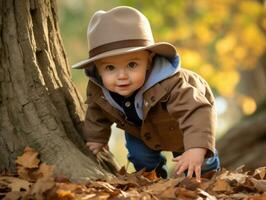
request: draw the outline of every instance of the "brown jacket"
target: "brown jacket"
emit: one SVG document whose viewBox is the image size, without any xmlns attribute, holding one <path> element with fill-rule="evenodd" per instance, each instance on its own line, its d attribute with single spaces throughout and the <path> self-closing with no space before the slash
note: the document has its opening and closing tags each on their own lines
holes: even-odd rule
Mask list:
<svg viewBox="0 0 266 200">
<path fill-rule="evenodd" d="M 122 112 L 111 106 L 105 98 L 101 88 L 91 81 L 89 81 L 87 91 L 87 101 L 88 107 L 84 124 L 84 136 L 86 141 L 91 141 L 103 143 L 107 143 L 109 139 L 111 131 L 110 127 L 114 122 L 120 128 L 140 139 L 148 146 L 152 149 L 157 150 L 164 150 L 182 152 L 188 149 L 196 147 L 208 148 L 208 156 L 213 154 L 215 146 L 215 139 L 214 134 L 215 130 L 216 118 L 214 99 L 213 95 L 208 85 L 205 80 L 195 73 L 181 68 L 178 73 L 158 83 L 144 93 L 143 118 L 143 122 L 141 128 L 136 127 L 132 122 L 126 120 Z"/>
</svg>

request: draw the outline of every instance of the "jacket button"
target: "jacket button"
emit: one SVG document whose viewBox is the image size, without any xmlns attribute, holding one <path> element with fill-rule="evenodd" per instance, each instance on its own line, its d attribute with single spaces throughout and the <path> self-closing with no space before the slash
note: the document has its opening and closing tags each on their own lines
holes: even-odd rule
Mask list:
<svg viewBox="0 0 266 200">
<path fill-rule="evenodd" d="M 150 132 L 146 132 L 144 135 L 145 140 L 150 140 L 151 139 L 151 135 Z"/>
<path fill-rule="evenodd" d="M 156 144 L 154 147 L 156 149 L 158 149 L 162 146 L 160 144 Z"/>
<path fill-rule="evenodd" d="M 149 106 L 149 102 L 145 100 L 144 99 L 144 103 L 145 107 L 148 107 Z"/>
<path fill-rule="evenodd" d="M 131 106 L 131 102 L 130 101 L 126 101 L 125 104 L 126 107 L 130 107 Z"/>
</svg>

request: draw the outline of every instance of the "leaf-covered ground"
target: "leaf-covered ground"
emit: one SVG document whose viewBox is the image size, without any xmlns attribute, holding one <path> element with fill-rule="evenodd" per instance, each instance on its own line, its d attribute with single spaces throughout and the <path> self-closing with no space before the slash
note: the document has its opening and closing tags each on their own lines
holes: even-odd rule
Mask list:
<svg viewBox="0 0 266 200">
<path fill-rule="evenodd" d="M 204 200 L 202 199 L 213 200 L 218 199 L 243 200 L 266 200 L 266 167 L 262 167 L 252 171 L 248 171 L 244 172 L 242 168 L 237 169 L 234 171 L 223 170 L 217 173 L 210 173 L 205 175 L 200 183 L 196 182 L 194 178 L 190 179 L 183 176 L 175 177 L 177 178 L 161 179 L 157 178 L 154 171 L 149 173 L 141 171 L 132 174 L 128 174 L 123 167 L 117 176 L 109 180 L 102 180 L 92 181 L 82 184 L 72 183 L 68 180 L 64 178 L 57 178 L 53 177 L 53 172 L 54 168 L 44 163 L 40 163 L 37 152 L 30 148 L 26 148 L 23 155 L 17 158 L 17 176 L 0 176 L 0 199 L 11 200 L 18 199 L 45 200 L 43 199 L 56 200 L 94 200 L 98 199 L 103 200 L 110 199 L 117 200 L 122 199 L 135 200 L 140 199 L 144 200 L 155 199 L 166 199 L 164 200 L 179 199 L 184 200 L 191 199 Z"/>
</svg>

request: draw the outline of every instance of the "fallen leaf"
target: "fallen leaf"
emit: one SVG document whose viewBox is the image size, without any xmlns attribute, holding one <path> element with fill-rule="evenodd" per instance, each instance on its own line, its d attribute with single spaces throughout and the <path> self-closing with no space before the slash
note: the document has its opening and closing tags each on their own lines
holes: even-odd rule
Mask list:
<svg viewBox="0 0 266 200">
<path fill-rule="evenodd" d="M 206 198 L 204 199 L 211 200 L 217 200 L 217 198 L 216 197 L 211 195 L 205 191 L 201 189 L 198 188 L 199 194 L 199 196 L 202 196 Z"/>
<path fill-rule="evenodd" d="M 259 167 L 261 168 L 257 168 L 254 173 L 253 175 L 254 177 L 258 177 L 260 179 L 266 179 L 266 167 Z"/>
<path fill-rule="evenodd" d="M 109 180 L 111 181 L 108 181 L 109 183 L 117 187 L 118 188 L 123 188 L 128 187 L 126 188 L 132 187 L 136 187 L 139 185 L 135 182 L 131 182 L 128 180 L 120 179 L 119 177 L 115 177 Z"/>
<path fill-rule="evenodd" d="M 15 191 L 19 192 L 24 191 L 28 191 L 31 185 L 28 181 L 18 178 L 14 177 L 1 176 L 3 177 L 0 177 L 0 185 L 4 185 L 8 186 L 11 190 L 11 191 L 15 192 Z"/>
<path fill-rule="evenodd" d="M 221 174 L 221 175 L 216 178 L 219 179 L 228 180 L 232 181 L 234 180 L 236 181 L 240 184 L 244 184 L 245 183 L 248 176 L 248 175 L 241 173 L 236 173 L 227 171 Z"/>
<path fill-rule="evenodd" d="M 122 166 L 118 172 L 119 175 L 126 175 L 127 173 L 125 166 Z"/>
<path fill-rule="evenodd" d="M 243 173 L 244 171 L 245 165 L 242 165 L 238 167 L 233 171 L 236 173 Z"/>
<path fill-rule="evenodd" d="M 38 169 L 34 172 L 33 171 L 33 175 L 35 178 L 36 179 L 44 177 L 53 177 L 54 171 L 54 169 L 55 167 L 51 165 L 47 165 L 46 163 L 41 163 Z"/>
<path fill-rule="evenodd" d="M 116 190 L 116 188 L 110 184 L 106 182 L 102 181 L 94 181 L 96 182 L 92 182 L 88 184 L 87 183 L 87 187 L 92 187 L 98 189 L 104 189 L 105 191 L 112 192 L 115 190 Z"/>
<path fill-rule="evenodd" d="M 157 175 L 155 170 L 153 170 L 149 172 L 145 172 L 145 170 L 142 174 L 142 176 L 143 176 L 148 179 L 150 180 L 154 180 L 158 179 Z"/>
<path fill-rule="evenodd" d="M 33 149 L 29 147 L 26 147 L 24 150 L 24 152 L 22 156 L 20 156 L 16 159 L 16 163 L 26 168 L 38 168 L 38 165 L 40 161 L 38 158 L 38 152 L 37 152 Z"/>
<path fill-rule="evenodd" d="M 55 183 L 53 178 L 48 178 L 45 177 L 38 179 L 35 184 L 34 183 L 30 191 L 30 195 L 34 196 L 36 199 L 41 200 L 45 199 L 43 195 L 46 192 L 51 189 L 55 186 Z"/>
<path fill-rule="evenodd" d="M 97 193 L 95 197 L 88 199 L 91 200 L 108 200 L 110 198 L 110 194 L 105 192 L 100 192 L 98 193 Z"/>
<path fill-rule="evenodd" d="M 199 185 L 199 188 L 206 191 L 207 189 L 208 191 L 208 189 L 212 184 L 213 186 L 213 184 L 215 181 L 215 179 L 208 180 L 208 179 L 201 178 L 201 181 Z"/>
<path fill-rule="evenodd" d="M 145 186 L 145 190 L 151 193 L 156 194 L 160 194 L 165 191 L 169 189 L 169 188 L 173 188 L 179 184 L 184 178 L 182 177 L 180 177 L 178 178 L 166 180 L 162 179 L 158 182 L 153 184 L 146 187 Z"/>
<path fill-rule="evenodd" d="M 175 192 L 177 199 L 195 199 L 199 196 L 198 195 L 196 191 L 191 191 L 184 188 L 178 187 L 176 190 L 176 194 Z"/>
<path fill-rule="evenodd" d="M 258 196 L 253 196 L 248 198 L 247 200 L 266 200 L 266 195 L 262 195 Z"/>
<path fill-rule="evenodd" d="M 266 192 L 266 180 L 258 180 L 254 178 L 250 178 L 250 180 L 254 185 L 255 188 L 260 192 Z"/>
<path fill-rule="evenodd" d="M 26 179 L 25 180 L 33 182 L 34 181 L 29 175 L 30 172 L 28 171 L 30 170 L 22 166 L 17 166 L 17 172 L 18 176 L 22 179 Z"/>
<path fill-rule="evenodd" d="M 138 198 L 142 200 L 142 199 L 145 200 L 152 200 L 153 199 L 151 194 L 144 192 L 140 193 L 140 194 Z"/>
<path fill-rule="evenodd" d="M 196 190 L 200 185 L 200 183 L 196 181 L 196 180 L 195 178 L 191 178 L 185 177 L 181 183 L 180 182 L 180 186 L 185 188 L 189 190 Z"/>
<path fill-rule="evenodd" d="M 15 200 L 24 199 L 25 194 L 26 193 L 20 192 L 14 191 L 16 192 L 11 192 L 7 193 L 3 199 L 4 200 Z"/>
<path fill-rule="evenodd" d="M 158 193 L 158 198 L 161 199 L 175 199 L 176 197 L 176 189 L 175 187 L 171 187 L 169 188 L 168 188 L 163 191 L 159 194 Z"/>
<path fill-rule="evenodd" d="M 60 189 L 56 191 L 57 195 L 57 198 L 60 200 L 71 200 L 75 199 L 75 195 L 74 193 L 70 191 L 62 190 L 61 191 Z"/>
<path fill-rule="evenodd" d="M 222 192 L 231 193 L 233 192 L 233 188 L 232 190 L 231 186 L 227 183 L 228 182 L 222 179 L 218 179 L 214 184 L 214 188 L 213 186 L 212 191 L 217 192 Z"/>
<path fill-rule="evenodd" d="M 249 195 L 244 193 L 238 193 L 230 195 L 233 197 L 231 198 L 240 199 L 247 199 Z"/>
</svg>

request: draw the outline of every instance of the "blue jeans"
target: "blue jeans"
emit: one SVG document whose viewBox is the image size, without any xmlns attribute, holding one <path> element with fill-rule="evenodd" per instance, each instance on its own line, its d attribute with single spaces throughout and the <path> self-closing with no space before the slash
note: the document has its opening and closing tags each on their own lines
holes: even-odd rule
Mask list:
<svg viewBox="0 0 266 200">
<path fill-rule="evenodd" d="M 150 171 L 154 169 L 156 169 L 156 171 L 157 175 L 163 178 L 167 178 L 166 162 L 166 158 L 161 154 L 161 151 L 157 151 L 153 150 L 147 146 L 139 139 L 125 132 L 126 146 L 128 150 L 128 158 L 133 164 L 136 170 L 138 171 L 144 168 L 147 170 L 145 171 Z M 220 161 L 217 152 L 216 152 L 214 156 L 206 159 L 205 160 L 202 166 L 201 173 L 203 174 L 209 171 L 216 170 L 220 169 Z M 179 154 L 173 151 L 173 155 L 176 156 Z"/>
</svg>

